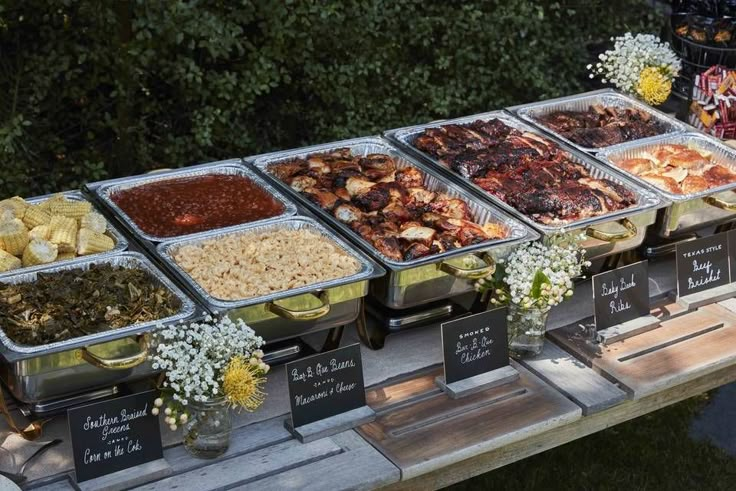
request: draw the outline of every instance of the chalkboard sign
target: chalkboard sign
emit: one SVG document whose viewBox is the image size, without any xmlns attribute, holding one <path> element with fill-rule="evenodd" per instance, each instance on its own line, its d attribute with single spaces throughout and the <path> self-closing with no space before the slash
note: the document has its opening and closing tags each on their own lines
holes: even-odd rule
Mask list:
<svg viewBox="0 0 736 491">
<path fill-rule="evenodd" d="M 158 417 L 150 414 L 157 392 L 153 390 L 69 409 L 68 417 L 77 483 L 81 482 L 162 458 L 162 445 Z"/>
<path fill-rule="evenodd" d="M 678 297 L 703 291 L 728 284 L 730 280 L 728 243 L 726 234 L 719 234 L 692 241 L 679 243 L 676 247 L 676 258 Z"/>
<path fill-rule="evenodd" d="M 500 368 L 509 364 L 506 309 L 502 308 L 476 314 L 441 324 L 441 333 L 443 349 L 445 383 L 449 384 Z"/>
<path fill-rule="evenodd" d="M 593 276 L 594 311 L 596 328 L 600 330 L 632 320 L 649 314 L 649 289 L 648 266 L 647 260 Z"/>
<path fill-rule="evenodd" d="M 292 424 L 295 428 L 365 406 L 366 404 L 360 345 L 354 344 L 346 347 L 304 358 L 287 364 L 286 371 L 291 409 Z"/>
</svg>

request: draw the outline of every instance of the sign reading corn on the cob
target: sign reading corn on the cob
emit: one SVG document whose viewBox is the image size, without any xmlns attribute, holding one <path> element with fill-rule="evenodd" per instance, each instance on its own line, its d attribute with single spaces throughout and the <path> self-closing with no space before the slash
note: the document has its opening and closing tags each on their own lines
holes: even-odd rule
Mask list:
<svg viewBox="0 0 736 491">
<path fill-rule="evenodd" d="M 110 251 L 115 247 L 115 240 L 107 234 L 107 223 L 104 217 L 93 210 L 90 202 L 68 199 L 62 195 L 56 195 L 38 204 L 31 204 L 18 196 L 0 201 L 0 272 L 59 261 L 91 254 Z"/>
</svg>

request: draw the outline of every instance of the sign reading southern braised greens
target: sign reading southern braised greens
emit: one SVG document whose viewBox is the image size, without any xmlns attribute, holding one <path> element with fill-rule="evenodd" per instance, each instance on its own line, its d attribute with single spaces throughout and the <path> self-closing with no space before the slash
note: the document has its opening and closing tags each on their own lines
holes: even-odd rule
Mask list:
<svg viewBox="0 0 736 491">
<path fill-rule="evenodd" d="M 593 276 L 594 311 L 596 328 L 600 330 L 632 320 L 649 314 L 649 290 L 648 267 L 647 261 L 643 261 Z"/>
<path fill-rule="evenodd" d="M 500 368 L 509 364 L 508 353 L 506 308 L 500 308 L 450 321 L 441 325 L 441 333 L 443 346 L 445 383 L 449 384 Z"/>
<path fill-rule="evenodd" d="M 730 281 L 729 262 L 727 234 L 718 234 L 712 236 L 678 244 L 676 250 L 676 258 L 678 293 L 679 297 L 703 291 L 728 284 Z"/>
<path fill-rule="evenodd" d="M 158 418 L 150 413 L 158 393 L 154 390 L 91 404 L 68 410 L 68 417 L 77 483 L 81 482 L 162 458 L 162 445 Z"/>
<path fill-rule="evenodd" d="M 286 370 L 291 409 L 292 423 L 295 428 L 365 406 L 366 404 L 360 345 L 355 344 L 305 358 L 286 364 Z"/>
</svg>

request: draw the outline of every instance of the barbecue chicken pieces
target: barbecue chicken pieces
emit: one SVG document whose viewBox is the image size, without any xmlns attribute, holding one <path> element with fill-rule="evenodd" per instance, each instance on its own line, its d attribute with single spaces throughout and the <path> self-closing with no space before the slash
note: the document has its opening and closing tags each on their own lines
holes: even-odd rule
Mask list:
<svg viewBox="0 0 736 491">
<path fill-rule="evenodd" d="M 545 224 L 561 224 L 608 213 L 628 207 L 636 203 L 636 197 L 630 190 L 611 180 L 592 177 L 585 167 L 571 160 L 566 153 L 551 141 L 531 133 L 523 133 L 495 118 L 486 122 L 479 120 L 466 125 L 450 124 L 425 130 L 414 139 L 413 146 L 436 159 L 442 164 L 463 176 L 537 222 Z"/>
<path fill-rule="evenodd" d="M 590 148 L 599 148 L 652 136 L 664 133 L 658 123 L 652 119 L 650 113 L 632 108 L 605 107 L 598 105 L 592 105 L 585 111 L 555 111 L 535 117 L 536 121 L 573 142 L 579 145 Z"/>
<path fill-rule="evenodd" d="M 613 162 L 621 169 L 638 176 L 661 189 L 674 194 L 692 194 L 736 182 L 736 173 L 728 167 L 715 163 L 707 151 L 678 144 L 663 144 L 642 153 L 637 158 L 621 159 Z"/>
<path fill-rule="evenodd" d="M 327 153 L 312 154 L 306 157 L 268 165 L 266 170 L 359 234 L 384 256 L 395 261 L 407 261 L 507 236 L 507 229 L 501 224 L 490 222 L 481 225 L 474 222 L 470 208 L 465 201 L 427 188 L 424 174 L 415 167 L 401 166 L 387 154 L 369 154 L 365 156 L 353 156 L 347 147 Z"/>
</svg>

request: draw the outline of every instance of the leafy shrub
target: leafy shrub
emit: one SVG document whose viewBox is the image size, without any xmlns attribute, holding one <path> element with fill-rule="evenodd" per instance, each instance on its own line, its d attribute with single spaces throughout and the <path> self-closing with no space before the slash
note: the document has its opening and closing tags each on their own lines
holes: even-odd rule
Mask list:
<svg viewBox="0 0 736 491">
<path fill-rule="evenodd" d="M 179 166 L 367 134 L 402 125 L 499 108 L 513 104 L 576 92 L 585 88 L 585 65 L 591 56 L 586 47 L 626 30 L 658 30 L 661 21 L 646 0 L 616 0 L 567 3 L 508 0 L 449 2 L 441 0 L 253 1 L 241 0 L 161 1 L 7 0 L 0 5 L 0 194 L 32 195 L 77 186 L 86 180 L 138 173 L 152 168 Z"/>
</svg>

